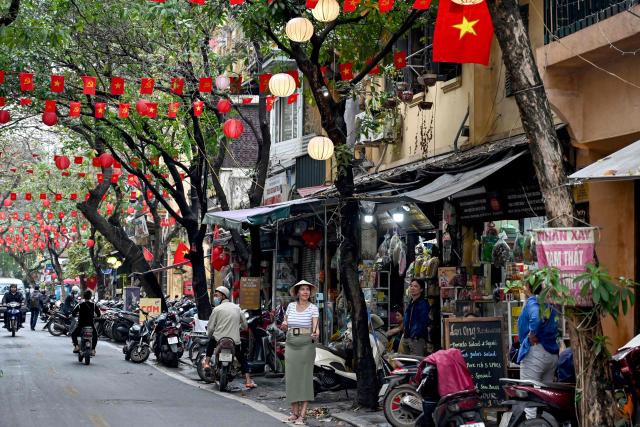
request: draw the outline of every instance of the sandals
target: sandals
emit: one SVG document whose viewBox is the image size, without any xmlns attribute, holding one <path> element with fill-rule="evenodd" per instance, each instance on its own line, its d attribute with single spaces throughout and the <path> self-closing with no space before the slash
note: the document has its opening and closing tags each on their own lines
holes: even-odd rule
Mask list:
<svg viewBox="0 0 640 427">
<path fill-rule="evenodd" d="M 245 388 L 248 389 L 252 389 L 257 388 L 257 384 L 254 384 L 256 383 L 252 381 L 251 383 L 245 383 Z"/>
<path fill-rule="evenodd" d="M 305 417 L 300 416 L 295 420 L 294 425 L 306 425 L 305 418 Z"/>
<path fill-rule="evenodd" d="M 282 420 L 285 423 L 292 423 L 296 421 L 299 417 L 298 415 L 293 414 L 288 417 Z"/>
</svg>

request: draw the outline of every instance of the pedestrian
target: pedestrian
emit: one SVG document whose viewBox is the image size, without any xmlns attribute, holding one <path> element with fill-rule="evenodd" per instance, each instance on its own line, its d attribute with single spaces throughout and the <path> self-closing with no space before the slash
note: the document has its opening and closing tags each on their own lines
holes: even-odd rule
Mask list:
<svg viewBox="0 0 640 427">
<path fill-rule="evenodd" d="M 285 372 L 286 392 L 287 401 L 291 404 L 291 415 L 285 420 L 299 425 L 304 425 L 307 410 L 308 402 L 314 400 L 313 375 L 315 356 L 315 347 L 314 342 L 318 337 L 318 324 L 319 312 L 318 307 L 310 302 L 310 298 L 316 293 L 316 286 L 306 281 L 302 280 L 290 288 L 290 295 L 297 299 L 288 305 L 284 320 L 280 327 L 287 332 L 286 337 L 285 360 L 286 368 Z"/>
<path fill-rule="evenodd" d="M 44 305 L 43 302 L 43 298 L 42 294 L 39 289 L 39 284 L 34 285 L 34 290 L 31 294 L 30 305 L 30 310 L 31 314 L 30 323 L 31 330 L 34 331 L 37 323 L 38 317 Z"/>
<path fill-rule="evenodd" d="M 411 300 L 405 311 L 402 324 L 397 327 L 392 329 L 387 332 L 388 337 L 395 335 L 402 331 L 403 335 L 400 341 L 399 351 L 408 354 L 420 356 L 424 356 L 425 347 L 428 335 L 429 317 L 430 306 L 423 296 L 425 286 L 423 280 L 413 279 L 408 289 Z"/>
<path fill-rule="evenodd" d="M 517 361 L 520 365 L 520 380 L 532 380 L 540 382 L 553 382 L 558 360 L 559 348 L 557 340 L 558 333 L 557 320 L 557 311 L 551 306 L 544 303 L 542 311 L 537 298 L 543 287 L 540 282 L 532 284 L 526 279 L 524 290 L 527 300 L 518 319 L 518 331 L 520 346 Z M 527 420 L 536 417 L 536 408 L 525 408 Z"/>
</svg>

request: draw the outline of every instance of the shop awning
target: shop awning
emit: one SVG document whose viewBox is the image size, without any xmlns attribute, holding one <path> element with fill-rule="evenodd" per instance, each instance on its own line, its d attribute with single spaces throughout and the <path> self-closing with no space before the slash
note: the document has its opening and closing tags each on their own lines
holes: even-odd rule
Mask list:
<svg viewBox="0 0 640 427">
<path fill-rule="evenodd" d="M 254 208 L 226 211 L 208 212 L 205 217 L 204 222 L 208 224 L 218 225 L 226 229 L 241 229 L 242 224 L 255 225 L 263 225 L 273 223 L 278 220 L 288 218 L 290 215 L 292 206 L 312 203 L 320 201 L 319 199 L 311 198 L 303 198 L 276 204 Z"/>
<path fill-rule="evenodd" d="M 445 198 L 468 188 L 494 173 L 525 153 L 525 150 L 505 158 L 499 161 L 465 172 L 454 174 L 446 174 L 442 175 L 432 182 L 418 189 L 404 193 L 398 196 L 418 202 L 429 203 L 434 202 Z"/>
<path fill-rule="evenodd" d="M 640 141 L 637 141 L 609 155 L 574 173 L 569 178 L 576 181 L 589 180 L 610 181 L 636 179 L 640 178 Z"/>
</svg>

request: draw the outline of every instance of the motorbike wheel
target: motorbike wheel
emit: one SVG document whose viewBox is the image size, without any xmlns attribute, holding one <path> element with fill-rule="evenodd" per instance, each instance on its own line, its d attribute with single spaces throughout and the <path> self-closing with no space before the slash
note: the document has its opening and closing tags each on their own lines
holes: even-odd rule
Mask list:
<svg viewBox="0 0 640 427">
<path fill-rule="evenodd" d="M 200 352 L 200 344 L 196 342 L 189 346 L 189 358 L 192 363 L 194 363 L 197 357 Z"/>
<path fill-rule="evenodd" d="M 145 345 L 141 346 L 137 345 L 129 352 L 129 356 L 132 362 L 137 363 L 144 363 L 148 358 L 150 354 L 150 350 L 149 346 Z"/>
<path fill-rule="evenodd" d="M 84 363 L 85 365 L 89 365 L 90 363 L 90 353 L 87 353 L 84 358 Z"/>
<path fill-rule="evenodd" d="M 206 383 L 213 383 L 215 380 L 214 371 L 213 369 L 205 370 L 203 366 L 206 355 L 204 351 L 196 356 L 195 364 L 196 366 L 197 372 L 201 380 Z M 208 371 L 208 376 L 207 374 Z"/>
<path fill-rule="evenodd" d="M 227 391 L 229 372 L 229 367 L 224 367 L 224 366 L 220 368 L 219 389 L 221 391 Z"/>
<path fill-rule="evenodd" d="M 80 352 L 78 354 L 78 360 L 81 364 L 83 360 L 83 354 L 84 353 Z"/>
<path fill-rule="evenodd" d="M 15 337 L 16 332 L 15 329 L 12 329 L 12 337 Z"/>
<path fill-rule="evenodd" d="M 128 361 L 131 359 L 131 351 L 126 350 L 126 347 L 124 352 L 125 356 L 125 360 Z"/>
<path fill-rule="evenodd" d="M 534 419 L 524 420 L 523 422 L 516 424 L 516 427 L 556 427 L 548 421 L 542 418 L 536 418 Z M 557 423 L 554 424 L 557 426 Z"/>
<path fill-rule="evenodd" d="M 405 384 L 388 391 L 384 399 L 383 405 L 383 409 L 385 417 L 390 424 L 395 427 L 413 427 L 419 414 L 415 414 L 407 409 L 403 408 L 401 404 L 402 398 L 408 395 L 413 395 L 422 400 L 422 396 L 417 392 L 415 387 L 409 384 Z"/>
<path fill-rule="evenodd" d="M 270 369 L 273 373 L 284 373 L 284 365 L 283 361 L 274 354 L 270 351 L 267 357 L 267 363 Z"/>
<path fill-rule="evenodd" d="M 50 334 L 54 336 L 61 336 L 64 332 L 64 330 L 60 330 L 56 329 L 55 324 L 55 322 L 52 322 L 48 324 L 47 328 Z"/>
</svg>

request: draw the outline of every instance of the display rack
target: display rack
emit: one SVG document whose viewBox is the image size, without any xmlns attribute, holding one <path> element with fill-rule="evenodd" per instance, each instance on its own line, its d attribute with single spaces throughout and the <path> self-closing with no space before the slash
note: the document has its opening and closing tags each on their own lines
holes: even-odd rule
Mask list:
<svg viewBox="0 0 640 427">
<path fill-rule="evenodd" d="M 377 271 L 376 276 L 375 287 L 362 288 L 366 304 L 369 308 L 370 313 L 378 315 L 384 322 L 385 329 L 389 327 L 389 318 L 391 309 L 390 294 L 391 271 Z"/>
</svg>

